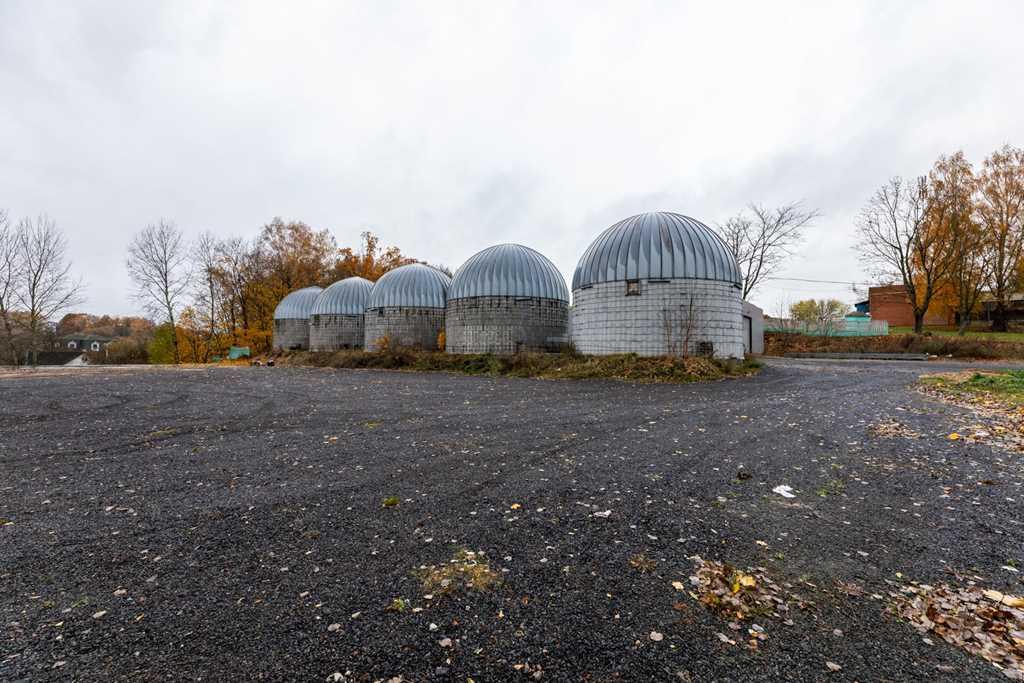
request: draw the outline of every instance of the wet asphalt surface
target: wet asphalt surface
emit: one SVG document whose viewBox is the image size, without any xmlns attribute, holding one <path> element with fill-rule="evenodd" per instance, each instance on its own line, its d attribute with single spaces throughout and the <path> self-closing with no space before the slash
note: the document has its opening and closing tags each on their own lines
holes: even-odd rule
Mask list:
<svg viewBox="0 0 1024 683">
<path fill-rule="evenodd" d="M 1005 680 L 994 667 L 938 640 L 930 646 L 911 627 L 884 613 L 887 580 L 950 581 L 949 569 L 983 577 L 985 585 L 1020 594 L 1020 576 L 999 567 L 1024 560 L 1022 456 L 945 436 L 974 421 L 968 412 L 931 401 L 911 389 L 917 375 L 959 365 L 774 360 L 755 378 L 696 385 L 547 381 L 388 372 L 288 368 L 94 369 L 0 376 L 0 680 L 325 680 L 336 672 L 351 680 L 532 681 Z M 816 603 L 788 625 L 764 619 L 769 638 L 756 653 L 721 641 L 727 623 L 670 584 L 688 578 L 693 556 L 761 567 Z M 497 589 L 425 599 L 416 568 L 445 562 L 460 548 L 483 551 L 504 580 Z M 893 418 L 925 436 L 914 440 L 875 437 L 867 425 Z M 836 580 L 857 583 L 867 594 L 853 598 L 834 589 Z M 638 553 L 657 562 L 646 574 L 629 565 Z M 771 492 L 780 483 L 794 488 L 792 500 Z M 405 610 L 387 610 L 396 597 L 409 602 Z M 387 496 L 400 497 L 397 508 L 381 507 Z"/>
</svg>

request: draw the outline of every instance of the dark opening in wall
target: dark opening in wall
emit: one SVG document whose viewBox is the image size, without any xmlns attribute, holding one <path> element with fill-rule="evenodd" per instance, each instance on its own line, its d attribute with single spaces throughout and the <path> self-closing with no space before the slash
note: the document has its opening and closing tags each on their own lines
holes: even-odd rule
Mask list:
<svg viewBox="0 0 1024 683">
<path fill-rule="evenodd" d="M 637 296 L 641 294 L 640 287 L 640 279 L 634 279 L 632 280 L 626 280 L 626 296 Z"/>
<path fill-rule="evenodd" d="M 714 346 L 713 342 L 707 341 L 700 341 L 697 345 L 696 353 L 700 356 L 710 357 L 714 355 Z"/>
</svg>

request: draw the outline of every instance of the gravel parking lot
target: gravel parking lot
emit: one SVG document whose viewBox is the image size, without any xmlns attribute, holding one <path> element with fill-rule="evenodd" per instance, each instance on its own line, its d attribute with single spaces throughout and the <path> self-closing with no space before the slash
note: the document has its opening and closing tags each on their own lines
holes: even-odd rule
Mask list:
<svg viewBox="0 0 1024 683">
<path fill-rule="evenodd" d="M 899 581 L 945 582 L 958 573 L 1003 591 L 1022 593 L 1020 574 L 1011 569 L 1024 559 L 1022 455 L 948 435 L 977 421 L 964 410 L 931 401 L 912 389 L 917 375 L 955 365 L 775 360 L 756 378 L 688 385 L 545 381 L 374 371 L 267 368 L 61 370 L 0 375 L 0 680 L 256 679 L 453 681 L 1006 680 L 993 666 L 941 641 L 931 642 L 886 611 L 886 597 Z M 728 622 L 689 595 L 695 557 L 759 568 L 809 604 L 793 609 L 789 622 L 754 618 L 768 636 L 752 651 Z M 497 577 L 487 590 L 449 585 L 433 594 L 422 577 L 467 549 Z M 893 419 L 920 438 L 876 434 L 870 427 Z M 772 489 L 791 486 L 792 499 Z"/>
</svg>

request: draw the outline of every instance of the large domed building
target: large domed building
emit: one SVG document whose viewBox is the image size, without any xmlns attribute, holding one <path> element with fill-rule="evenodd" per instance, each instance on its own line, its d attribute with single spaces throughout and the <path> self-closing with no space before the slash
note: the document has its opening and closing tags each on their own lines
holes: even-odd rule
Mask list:
<svg viewBox="0 0 1024 683">
<path fill-rule="evenodd" d="M 309 317 L 309 346 L 312 351 L 333 351 L 343 349 L 362 348 L 364 339 L 364 314 L 373 283 L 361 277 L 349 277 L 331 284 L 321 292 L 312 306 Z"/>
<path fill-rule="evenodd" d="M 455 274 L 448 292 L 445 326 L 446 332 L 446 350 L 451 353 L 489 353 L 506 354 L 524 351 L 554 351 L 564 347 L 568 340 L 568 309 L 569 293 L 563 277 L 551 261 L 533 249 L 517 244 L 501 244 L 487 248 L 468 259 Z"/>
<path fill-rule="evenodd" d="M 273 341 L 272 346 L 274 350 L 308 349 L 310 338 L 309 316 L 313 305 L 322 290 L 318 287 L 308 287 L 291 292 L 282 299 L 275 309 L 273 316 Z"/>
<path fill-rule="evenodd" d="M 370 294 L 365 315 L 365 349 L 376 350 L 385 344 L 396 347 L 437 350 L 440 333 L 444 330 L 447 295 L 452 279 L 440 270 L 424 264 L 414 263 L 399 267 L 384 274 L 374 285 Z"/>
<path fill-rule="evenodd" d="M 602 232 L 581 257 L 573 277 L 572 340 L 577 350 L 586 354 L 636 353 L 647 356 L 672 355 L 703 355 L 736 359 L 744 356 L 744 326 L 741 308 L 741 274 L 735 259 L 715 232 L 699 221 L 673 212 L 643 213 L 621 221 Z"/>
</svg>

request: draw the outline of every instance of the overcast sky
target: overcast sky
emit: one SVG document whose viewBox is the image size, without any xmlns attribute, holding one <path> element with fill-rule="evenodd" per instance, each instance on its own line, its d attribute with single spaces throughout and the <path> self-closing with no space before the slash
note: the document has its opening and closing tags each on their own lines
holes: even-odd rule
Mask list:
<svg viewBox="0 0 1024 683">
<path fill-rule="evenodd" d="M 857 281 L 865 277 L 852 249 L 854 217 L 869 195 L 891 175 L 924 173 L 938 155 L 961 149 L 976 163 L 1002 143 L 1024 144 L 1024 2 L 735 3 L 631 2 L 321 2 L 121 2 L 0 0 L 0 204 L 16 217 L 47 211 L 69 236 L 75 269 L 86 282 L 86 312 L 120 314 L 137 312 L 123 260 L 131 234 L 163 217 L 193 235 L 204 230 L 251 237 L 275 215 L 332 230 L 340 245 L 354 244 L 367 228 L 414 257 L 455 267 L 481 248 L 511 240 L 547 254 L 569 280 L 578 258 L 600 230 L 639 211 L 674 210 L 714 225 L 753 201 L 770 205 L 800 199 L 824 214 L 783 274 L 789 277 Z M 775 281 L 751 297 L 769 311 L 808 295 L 853 299 L 848 286 Z"/>
</svg>

